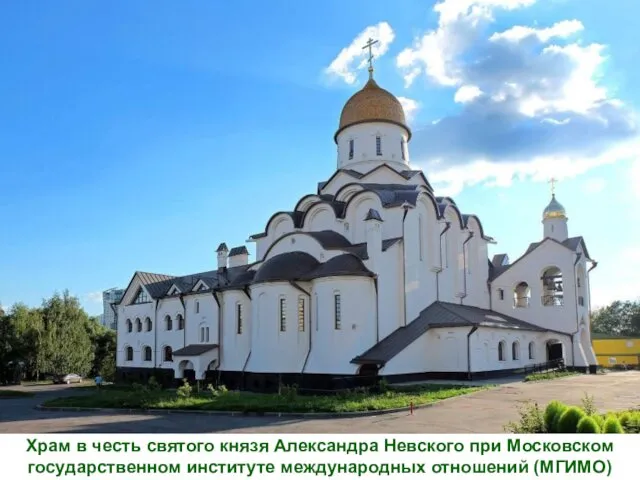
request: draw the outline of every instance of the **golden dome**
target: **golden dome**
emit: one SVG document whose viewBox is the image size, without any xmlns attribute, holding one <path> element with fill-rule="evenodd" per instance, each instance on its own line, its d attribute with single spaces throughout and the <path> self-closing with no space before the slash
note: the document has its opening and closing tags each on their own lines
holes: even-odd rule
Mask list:
<svg viewBox="0 0 640 480">
<path fill-rule="evenodd" d="M 341 113 L 339 127 L 333 139 L 337 141 L 337 137 L 341 131 L 350 126 L 366 122 L 385 122 L 395 124 L 405 129 L 410 140 L 411 136 L 411 132 L 406 123 L 404 111 L 401 104 L 397 98 L 389 92 L 379 87 L 371 76 L 368 81 L 362 89 L 354 94 L 346 103 Z"/>
<path fill-rule="evenodd" d="M 544 209 L 543 214 L 543 219 L 556 218 L 566 218 L 566 212 L 564 208 L 556 199 L 554 194 L 552 194 L 552 198 L 548 206 Z"/>
</svg>

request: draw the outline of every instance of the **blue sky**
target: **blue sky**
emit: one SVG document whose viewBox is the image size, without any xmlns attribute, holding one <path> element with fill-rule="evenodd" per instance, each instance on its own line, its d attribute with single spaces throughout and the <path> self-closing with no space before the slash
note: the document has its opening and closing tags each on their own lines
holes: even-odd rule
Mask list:
<svg viewBox="0 0 640 480">
<path fill-rule="evenodd" d="M 452 194 L 464 212 L 479 214 L 486 232 L 500 242 L 490 254 L 507 252 L 513 260 L 542 235 L 540 215 L 549 199 L 548 177 L 559 177 L 558 198 L 568 211 L 571 235 L 583 235 L 599 267 L 592 272 L 594 304 L 637 297 L 640 271 L 639 210 L 636 112 L 640 105 L 639 44 L 633 23 L 640 10 L 633 0 L 609 2 L 603 11 L 600 0 L 525 0 L 403 1 L 393 6 L 385 0 L 325 1 L 309 6 L 282 0 L 267 2 L 149 1 L 5 2 L 0 8 L 0 43 L 6 47 L 0 58 L 0 222 L 0 303 L 6 307 L 20 301 L 37 306 L 42 298 L 68 287 L 92 314 L 100 313 L 99 291 L 127 284 L 135 270 L 179 275 L 215 268 L 217 244 L 242 245 L 249 235 L 261 231 L 273 211 L 292 209 L 299 197 L 315 191 L 316 182 L 328 178 L 335 168 L 335 146 L 332 139 L 343 103 L 366 79 L 359 47 L 370 33 L 380 39 L 376 62 L 376 80 L 403 100 L 415 135 L 410 145 L 413 165 L 424 170 L 439 194 Z"/>
</svg>

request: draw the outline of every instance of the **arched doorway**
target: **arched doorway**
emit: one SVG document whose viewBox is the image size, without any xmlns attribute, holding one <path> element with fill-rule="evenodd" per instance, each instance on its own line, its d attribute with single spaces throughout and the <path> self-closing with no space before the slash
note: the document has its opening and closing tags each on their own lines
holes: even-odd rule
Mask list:
<svg viewBox="0 0 640 480">
<path fill-rule="evenodd" d="M 195 370 L 192 362 L 188 360 L 184 360 L 180 362 L 178 367 L 182 378 L 186 378 L 190 382 L 195 382 Z"/>
<path fill-rule="evenodd" d="M 546 344 L 547 358 L 547 362 L 560 362 L 564 361 L 564 350 L 562 342 L 556 339 L 548 340 Z"/>
</svg>

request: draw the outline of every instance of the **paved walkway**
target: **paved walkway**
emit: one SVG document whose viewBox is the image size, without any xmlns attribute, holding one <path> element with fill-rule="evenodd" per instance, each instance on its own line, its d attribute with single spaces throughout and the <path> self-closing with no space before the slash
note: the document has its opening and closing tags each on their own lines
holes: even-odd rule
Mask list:
<svg viewBox="0 0 640 480">
<path fill-rule="evenodd" d="M 475 394 L 446 400 L 430 408 L 416 410 L 413 415 L 403 413 L 344 419 L 319 419 L 315 420 L 262 417 L 239 417 L 203 416 L 192 414 L 133 415 L 123 414 L 98 414 L 86 412 L 51 412 L 34 410 L 35 406 L 48 398 L 78 393 L 74 388 L 65 386 L 22 387 L 39 393 L 33 398 L 0 399 L 0 433 L 48 433 L 71 432 L 94 433 L 329 433 L 500 433 L 508 421 L 518 419 L 517 406 L 527 400 L 535 401 L 543 405 L 554 398 L 569 403 L 579 404 L 585 392 L 593 395 L 598 408 L 605 410 L 640 408 L 640 372 L 632 371 L 596 375 L 570 377 L 537 383 L 515 382 Z"/>
</svg>

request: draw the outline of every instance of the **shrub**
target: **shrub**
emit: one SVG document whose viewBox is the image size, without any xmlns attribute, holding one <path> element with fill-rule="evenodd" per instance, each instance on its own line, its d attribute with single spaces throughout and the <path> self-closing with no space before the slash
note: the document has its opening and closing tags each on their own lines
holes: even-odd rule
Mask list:
<svg viewBox="0 0 640 480">
<path fill-rule="evenodd" d="M 597 423 L 600 430 L 602 432 L 604 428 L 605 417 L 602 415 L 593 415 L 592 417 L 596 422 Z"/>
<path fill-rule="evenodd" d="M 627 425 L 623 427 L 626 433 L 632 433 L 636 434 L 640 433 L 640 412 L 630 412 L 630 420 Z"/>
<path fill-rule="evenodd" d="M 611 433 L 616 434 L 625 433 L 623 428 L 618 419 L 614 415 L 609 415 L 606 419 L 604 423 L 603 433 Z"/>
<path fill-rule="evenodd" d="M 281 385 L 280 387 L 280 391 L 279 395 L 287 399 L 291 400 L 295 400 L 298 394 L 298 386 L 295 384 L 291 385 Z"/>
<path fill-rule="evenodd" d="M 582 407 L 584 411 L 587 416 L 592 416 L 596 414 L 597 410 L 595 406 L 594 397 L 585 393 L 583 398 L 582 401 Z"/>
<path fill-rule="evenodd" d="M 384 393 L 388 391 L 389 389 L 389 385 L 387 380 L 383 378 L 378 383 L 378 388 L 380 393 Z"/>
<path fill-rule="evenodd" d="M 585 416 L 585 412 L 581 408 L 572 406 L 566 409 L 561 415 L 557 421 L 556 430 L 557 428 L 557 433 L 577 433 L 577 426 L 580 420 Z"/>
<path fill-rule="evenodd" d="M 188 398 L 191 396 L 192 392 L 192 388 L 187 379 L 183 379 L 183 383 L 182 386 L 178 387 L 177 391 L 176 392 L 179 398 L 180 397 L 184 398 Z"/>
<path fill-rule="evenodd" d="M 519 422 L 511 422 L 505 426 L 505 431 L 518 434 L 542 433 L 546 433 L 545 420 L 545 415 L 539 407 L 537 403 L 532 403 L 528 402 L 518 408 L 520 418 Z"/>
<path fill-rule="evenodd" d="M 153 375 L 148 379 L 147 386 L 148 390 L 151 391 L 157 391 L 161 390 L 161 386 Z"/>
<path fill-rule="evenodd" d="M 597 422 L 593 417 L 589 416 L 585 416 L 577 423 L 577 433 L 600 433 L 601 429 Z"/>
<path fill-rule="evenodd" d="M 626 432 L 630 423 L 631 423 L 632 417 L 631 413 L 623 411 L 618 414 L 618 419 L 621 425 Z"/>
<path fill-rule="evenodd" d="M 556 424 L 558 419 L 564 410 L 566 410 L 567 406 L 560 402 L 556 400 L 549 402 L 546 408 L 544 414 L 544 419 L 545 431 L 551 433 L 556 433 Z"/>
<path fill-rule="evenodd" d="M 223 384 L 220 384 L 217 389 L 220 394 L 227 394 L 229 391 L 227 387 Z"/>
</svg>

